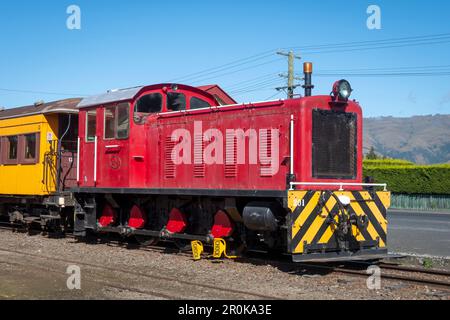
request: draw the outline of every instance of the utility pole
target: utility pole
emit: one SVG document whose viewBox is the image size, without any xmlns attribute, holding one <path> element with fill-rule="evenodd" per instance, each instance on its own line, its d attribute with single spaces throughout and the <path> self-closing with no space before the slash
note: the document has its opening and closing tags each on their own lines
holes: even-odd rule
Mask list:
<svg viewBox="0 0 450 320">
<path fill-rule="evenodd" d="M 288 74 L 281 74 L 279 75 L 280 77 L 287 78 L 287 87 L 280 87 L 275 89 L 279 91 L 282 90 L 287 90 L 287 95 L 288 99 L 292 99 L 294 96 L 294 89 L 297 87 L 302 86 L 293 82 L 296 80 L 304 80 L 301 78 L 295 77 L 294 72 L 294 63 L 295 59 L 301 59 L 301 57 L 296 55 L 295 55 L 293 51 L 288 52 L 290 53 L 281 52 L 281 51 L 276 54 L 288 57 Z"/>
</svg>

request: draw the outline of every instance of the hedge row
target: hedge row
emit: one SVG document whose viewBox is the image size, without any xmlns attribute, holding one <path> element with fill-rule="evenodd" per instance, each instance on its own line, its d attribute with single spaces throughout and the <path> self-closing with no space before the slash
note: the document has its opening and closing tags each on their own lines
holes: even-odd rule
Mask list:
<svg viewBox="0 0 450 320">
<path fill-rule="evenodd" d="M 407 165 L 374 166 L 365 164 L 363 170 L 365 176 L 370 176 L 378 183 L 387 183 L 389 190 L 396 193 L 413 194 L 450 194 L 450 165 L 433 165 L 429 166 Z"/>
<path fill-rule="evenodd" d="M 413 166 L 416 164 L 414 163 L 406 160 L 396 159 L 379 159 L 373 160 L 365 159 L 363 162 L 364 167 L 365 166 L 377 167 L 394 166 Z"/>
</svg>

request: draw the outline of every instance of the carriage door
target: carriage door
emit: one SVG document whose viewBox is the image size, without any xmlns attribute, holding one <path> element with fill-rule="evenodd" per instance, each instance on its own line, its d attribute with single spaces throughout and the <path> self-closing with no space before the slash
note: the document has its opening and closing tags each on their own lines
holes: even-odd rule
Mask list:
<svg viewBox="0 0 450 320">
<path fill-rule="evenodd" d="M 77 183 L 77 161 L 78 153 L 77 147 L 78 125 L 78 115 L 59 114 L 59 131 L 58 135 L 59 145 L 59 164 L 60 168 L 59 179 L 59 183 L 61 183 L 61 190 L 65 191 L 71 188 L 76 187 Z"/>
<path fill-rule="evenodd" d="M 129 103 L 121 103 L 103 107 L 103 135 L 98 144 L 98 186 L 108 188 L 119 188 L 128 187 L 128 172 L 129 152 L 128 143 L 130 127 L 130 110 Z"/>
</svg>

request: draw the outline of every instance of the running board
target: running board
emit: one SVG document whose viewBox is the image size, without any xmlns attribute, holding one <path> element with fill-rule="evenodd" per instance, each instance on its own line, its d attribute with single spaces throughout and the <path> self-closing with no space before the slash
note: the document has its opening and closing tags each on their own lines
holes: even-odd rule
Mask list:
<svg viewBox="0 0 450 320">
<path fill-rule="evenodd" d="M 403 256 L 398 255 L 388 254 L 387 249 L 371 249 L 367 250 L 362 250 L 354 252 L 342 251 L 336 252 L 332 252 L 309 254 L 296 254 L 292 255 L 293 262 L 329 262 L 352 261 L 360 261 L 377 260 L 389 258 L 399 258 Z"/>
</svg>

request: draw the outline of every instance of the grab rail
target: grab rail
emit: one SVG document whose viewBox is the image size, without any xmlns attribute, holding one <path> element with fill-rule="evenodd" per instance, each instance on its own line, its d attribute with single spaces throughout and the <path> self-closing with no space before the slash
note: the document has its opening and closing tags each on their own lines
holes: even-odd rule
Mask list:
<svg viewBox="0 0 450 320">
<path fill-rule="evenodd" d="M 339 191 L 344 191 L 344 186 L 353 186 L 372 187 L 383 187 L 385 192 L 386 190 L 387 192 L 387 183 L 343 183 L 335 182 L 337 183 L 327 182 L 290 182 L 290 190 L 294 190 L 294 186 L 300 185 L 321 186 L 339 186 Z"/>
</svg>

